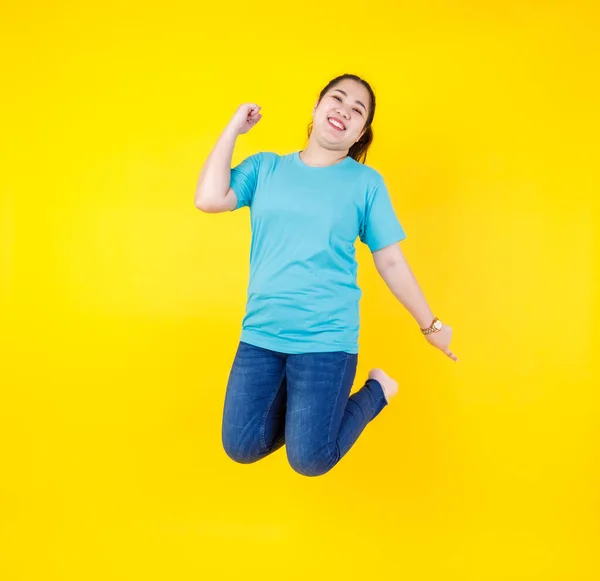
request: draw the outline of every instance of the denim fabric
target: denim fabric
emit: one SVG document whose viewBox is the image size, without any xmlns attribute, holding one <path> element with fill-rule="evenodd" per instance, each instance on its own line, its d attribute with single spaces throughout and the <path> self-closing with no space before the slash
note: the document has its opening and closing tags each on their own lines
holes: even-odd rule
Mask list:
<svg viewBox="0 0 600 581">
<path fill-rule="evenodd" d="M 230 458 L 241 463 L 251 463 L 259 460 L 286 444 L 288 462 L 298 473 L 308 476 L 322 475 L 332 469 L 349 450 L 369 422 L 375 418 L 387 404 L 381 385 L 374 379 L 368 379 L 364 386 L 350 397 L 350 393 L 355 377 L 358 355 L 341 351 L 295 354 L 286 354 L 240 342 L 234 359 L 227 386 L 223 413 L 222 440 L 225 451 Z"/>
</svg>

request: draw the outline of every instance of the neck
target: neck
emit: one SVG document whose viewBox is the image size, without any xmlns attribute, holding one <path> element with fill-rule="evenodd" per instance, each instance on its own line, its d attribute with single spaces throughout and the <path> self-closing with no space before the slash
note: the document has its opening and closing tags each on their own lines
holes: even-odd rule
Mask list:
<svg viewBox="0 0 600 581">
<path fill-rule="evenodd" d="M 300 152 L 300 157 L 303 162 L 308 165 L 318 167 L 322 167 L 335 164 L 343 160 L 348 154 L 348 150 L 330 150 L 322 147 L 312 140 L 309 140 L 308 145 Z"/>
</svg>

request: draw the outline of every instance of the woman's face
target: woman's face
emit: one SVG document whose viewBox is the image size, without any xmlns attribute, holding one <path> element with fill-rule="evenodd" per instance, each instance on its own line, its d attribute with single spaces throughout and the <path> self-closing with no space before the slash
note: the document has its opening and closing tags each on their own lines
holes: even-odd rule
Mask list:
<svg viewBox="0 0 600 581">
<path fill-rule="evenodd" d="M 367 120 L 369 108 L 371 106 L 369 93 L 362 83 L 349 79 L 344 79 L 331 88 L 315 106 L 313 113 L 313 127 L 310 138 L 316 138 L 320 144 L 328 149 L 345 150 L 349 149 L 354 143 L 360 139 L 366 129 L 365 124 Z"/>
</svg>

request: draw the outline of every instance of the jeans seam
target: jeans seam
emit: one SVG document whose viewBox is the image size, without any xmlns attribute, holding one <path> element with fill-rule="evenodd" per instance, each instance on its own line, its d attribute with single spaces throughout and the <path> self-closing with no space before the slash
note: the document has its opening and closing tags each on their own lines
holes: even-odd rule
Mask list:
<svg viewBox="0 0 600 581">
<path fill-rule="evenodd" d="M 332 418 L 338 403 L 340 397 L 341 391 L 341 387 L 343 383 L 345 376 L 348 362 L 350 355 L 345 352 L 344 368 L 340 378 L 340 381 L 338 385 L 336 399 L 334 404 L 332 407 L 328 422 L 327 443 L 331 440 L 331 434 L 330 434 L 332 422 Z M 313 460 L 310 465 L 306 468 L 307 472 L 317 460 Z M 328 464 L 330 464 L 332 460 L 331 455 L 328 459 Z M 335 442 L 337 448 L 337 436 Z"/>
<path fill-rule="evenodd" d="M 275 392 L 268 405 L 261 424 L 260 433 L 260 441 L 264 451 L 268 450 L 265 435 L 266 437 L 266 422 L 274 401 L 282 388 L 283 383 L 283 379 L 285 375 L 285 366 L 281 375 L 278 388 Z"/>
<path fill-rule="evenodd" d="M 382 409 L 386 407 L 389 403 L 385 396 L 385 392 L 382 385 L 378 380 L 374 379 L 370 379 L 369 381 L 376 384 L 381 392 L 381 397 L 383 400 L 383 405 Z M 375 397 L 371 390 L 369 390 L 369 393 L 372 406 L 372 416 L 377 410 L 377 401 L 373 399 Z"/>
</svg>

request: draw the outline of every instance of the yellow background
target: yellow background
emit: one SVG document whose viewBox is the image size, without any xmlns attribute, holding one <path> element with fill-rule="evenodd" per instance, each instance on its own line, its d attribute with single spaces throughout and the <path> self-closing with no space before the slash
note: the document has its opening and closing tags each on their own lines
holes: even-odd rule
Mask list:
<svg viewBox="0 0 600 581">
<path fill-rule="evenodd" d="M 404 579 L 412 581 L 584 581 L 600 578 L 600 502 L 597 339 L 598 287 L 597 255 L 599 14 L 594 2 L 581 0 L 366 2 L 226 2 L 212 8 L 197 2 L 13 3 L 2 8 L 1 230 L 0 577 L 3 581 L 261 579 Z M 368 163 L 383 173 L 408 236 L 402 246 L 435 313 L 454 328 L 457 365 L 425 343 L 414 322 L 379 279 L 366 248 L 357 242 L 363 291 L 359 380 L 374 366 L 381 366 L 400 381 L 400 393 L 332 472 L 316 479 L 299 476 L 288 466 L 284 450 L 250 467 L 232 463 L 221 448 L 220 425 L 225 386 L 244 312 L 250 235 L 248 211 L 208 216 L 195 209 L 192 196 L 203 161 L 240 102 L 259 102 L 264 116 L 258 127 L 238 140 L 233 163 L 261 149 L 285 153 L 302 148 L 315 98 L 328 79 L 344 72 L 355 72 L 371 82 L 379 99 Z"/>
</svg>

